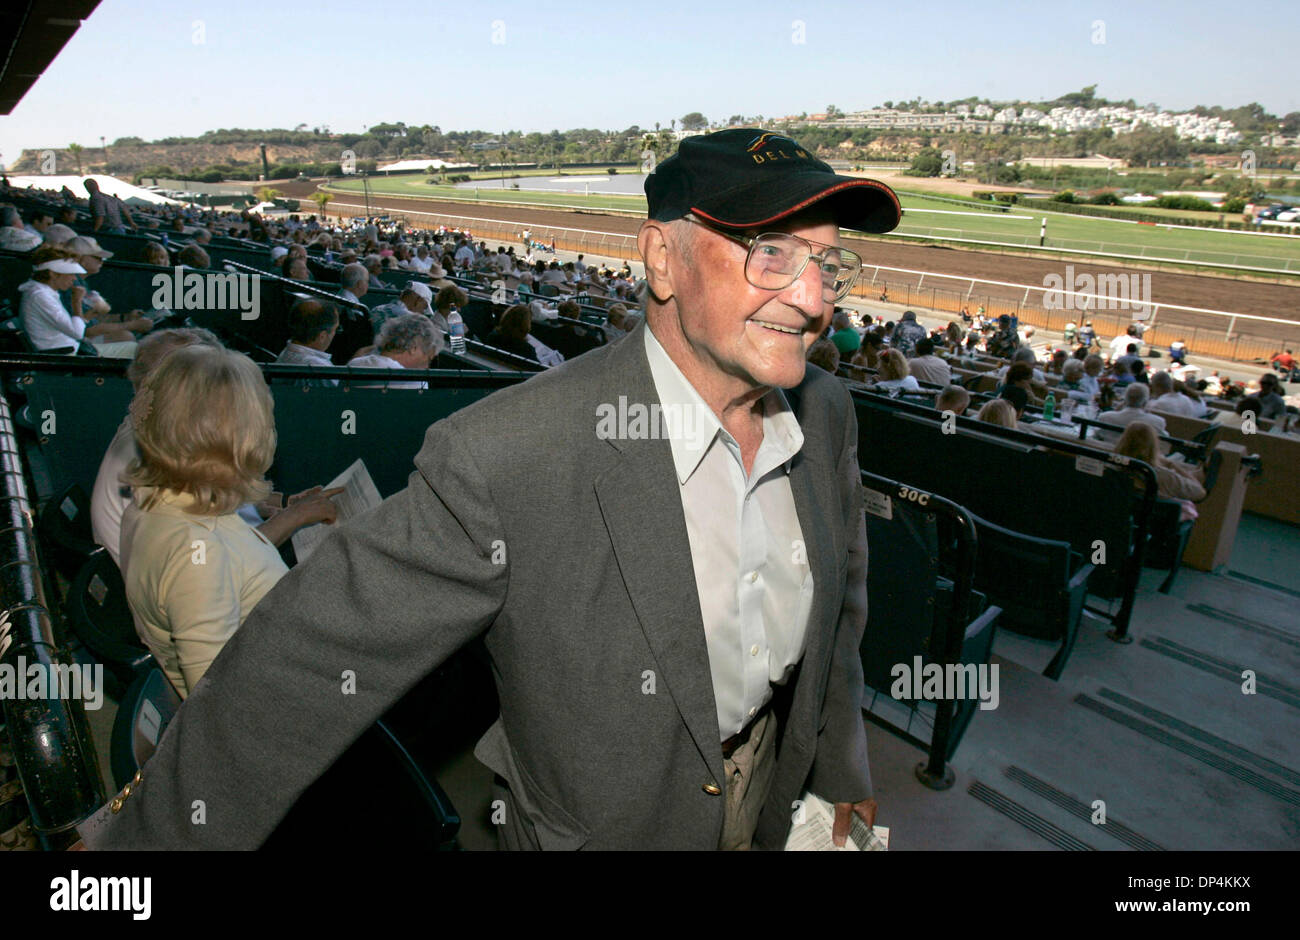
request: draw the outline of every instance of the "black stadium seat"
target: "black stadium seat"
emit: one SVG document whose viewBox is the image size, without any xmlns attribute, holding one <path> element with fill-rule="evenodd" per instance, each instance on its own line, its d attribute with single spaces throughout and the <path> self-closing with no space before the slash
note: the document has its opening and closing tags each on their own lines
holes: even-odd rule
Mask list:
<svg viewBox="0 0 1300 940">
<path fill-rule="evenodd" d="M 941 789 L 951 784 L 952 775 L 943 765 L 952 758 L 979 704 L 972 697 L 917 700 L 909 694 L 892 695 L 899 665 L 912 670 L 919 657 L 922 668 L 931 665 L 988 668 L 999 609 L 972 588 L 977 537 L 969 514 L 952 502 L 883 477 L 863 472 L 863 499 L 870 557 L 868 568 L 868 621 L 861 647 L 865 686 L 864 709 L 871 720 L 928 752 L 928 763 L 917 768 L 919 778 L 928 785 Z"/>
<path fill-rule="evenodd" d="M 1032 638 L 1059 643 L 1059 650 L 1042 673 L 1049 678 L 1059 679 L 1073 648 L 1087 592 L 1088 581 L 1094 569 L 1093 564 L 1085 564 L 1068 542 L 1037 538 L 1012 531 L 974 516 L 979 543 L 976 566 L 975 586 L 1003 611 L 1000 622 L 1001 628 Z"/>
</svg>

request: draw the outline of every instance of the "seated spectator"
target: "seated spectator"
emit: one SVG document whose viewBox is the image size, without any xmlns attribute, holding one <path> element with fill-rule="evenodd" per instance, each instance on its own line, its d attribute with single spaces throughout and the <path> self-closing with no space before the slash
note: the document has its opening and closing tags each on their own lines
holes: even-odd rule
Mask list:
<svg viewBox="0 0 1300 940">
<path fill-rule="evenodd" d="M 528 307 L 523 305 L 515 305 L 505 311 L 496 329 L 491 332 L 485 341 L 488 345 L 540 363 L 535 350 L 527 340 L 531 326 L 531 314 Z"/>
<path fill-rule="evenodd" d="M 362 299 L 370 289 L 370 274 L 364 266 L 355 262 L 351 262 L 344 265 L 340 273 L 340 288 L 338 296 L 354 304 L 361 304 Z"/>
<path fill-rule="evenodd" d="M 890 340 L 891 347 L 903 354 L 905 358 L 911 358 L 915 353 L 916 343 L 928 336 L 926 329 L 918 323 L 914 312 L 909 310 L 904 313 L 898 324 L 894 327 Z"/>
<path fill-rule="evenodd" d="M 884 346 L 883 334 L 872 331 L 865 334 L 862 338 L 862 344 L 859 350 L 851 359 L 851 364 L 870 369 L 877 369 Z"/>
<path fill-rule="evenodd" d="M 1017 415 L 1015 409 L 1011 403 L 1005 399 L 1000 398 L 987 401 L 980 409 L 976 417 L 978 421 L 1013 429 L 1017 427 Z"/>
<path fill-rule="evenodd" d="M 322 367 L 329 367 L 334 365 L 330 355 L 324 351 L 330 346 L 338 329 L 339 319 L 338 309 L 331 303 L 314 299 L 300 299 L 290 308 L 289 321 L 290 338 L 285 348 L 276 359 L 276 363 Z M 337 378 L 303 380 L 303 385 L 321 387 L 338 385 Z"/>
<path fill-rule="evenodd" d="M 1286 403 L 1281 393 L 1281 387 L 1277 375 L 1273 373 L 1266 373 L 1260 377 L 1260 390 L 1258 398 L 1260 404 L 1259 417 L 1265 419 L 1276 419 L 1284 417 L 1286 413 Z"/>
<path fill-rule="evenodd" d="M 1113 426 L 1125 427 L 1136 421 L 1144 422 L 1154 427 L 1159 434 L 1165 434 L 1166 424 L 1164 418 L 1147 410 L 1149 399 L 1149 387 L 1140 383 L 1132 383 L 1124 389 L 1124 408 L 1101 413 L 1097 420 Z M 1099 440 L 1109 442 L 1118 441 L 1119 432 L 1101 430 L 1096 434 Z"/>
<path fill-rule="evenodd" d="M 833 375 L 838 371 L 840 357 L 840 350 L 832 340 L 820 339 L 813 343 L 808 350 L 806 356 L 807 361 Z"/>
<path fill-rule="evenodd" d="M 184 247 L 178 255 L 177 259 L 179 266 L 200 270 L 207 270 L 211 265 L 208 253 L 200 246 L 191 244 Z"/>
<path fill-rule="evenodd" d="M 852 325 L 848 315 L 844 310 L 837 308 L 833 314 L 831 323 L 832 333 L 830 340 L 836 347 L 840 355 L 844 357 L 850 357 L 861 347 L 862 341 L 858 332 Z"/>
<path fill-rule="evenodd" d="M 902 391 L 920 391 L 919 382 L 910 374 L 908 360 L 899 350 L 892 348 L 882 353 L 879 359 L 877 369 L 877 379 L 873 385 L 874 389 L 885 390 L 898 389 Z"/>
<path fill-rule="evenodd" d="M 1101 356 L 1094 353 L 1089 353 L 1084 360 L 1084 375 L 1079 381 L 1094 399 L 1100 394 L 1100 379 L 1104 366 Z"/>
<path fill-rule="evenodd" d="M 21 296 L 19 314 L 25 332 L 35 351 L 63 350 L 69 353 L 74 352 L 82 340 L 97 343 L 132 343 L 135 335 L 118 323 L 98 324 L 82 309 L 85 287 L 76 287 L 76 277 L 88 273 L 68 249 L 42 245 L 31 257 L 33 265 L 31 279 L 21 284 L 18 289 Z M 62 291 L 69 291 L 71 309 L 64 306 L 58 294 Z"/>
<path fill-rule="evenodd" d="M 1146 363 L 1140 360 L 1136 362 L 1130 363 L 1129 367 L 1133 377 L 1133 381 L 1149 385 L 1149 377 L 1146 370 Z"/>
<path fill-rule="evenodd" d="M 1118 366 L 1122 364 L 1128 372 L 1136 374 L 1135 372 L 1134 365 L 1142 362 L 1138 352 L 1139 346 L 1135 343 L 1129 343 L 1124 354 L 1114 359 L 1113 365 Z"/>
<path fill-rule="evenodd" d="M 453 307 L 458 309 L 463 308 L 468 304 L 468 294 L 461 288 L 452 282 L 446 286 L 440 288 L 435 296 L 434 309 L 431 319 L 441 335 L 447 334 L 449 330 L 447 315 Z"/>
<path fill-rule="evenodd" d="M 986 345 L 987 352 L 991 355 L 1002 358 L 1009 358 L 1020 348 L 1020 339 L 1010 316 L 1005 314 L 998 317 L 998 329 L 990 338 Z"/>
<path fill-rule="evenodd" d="M 1149 406 L 1152 411 L 1197 418 L 1203 413 L 1204 407 L 1186 395 L 1176 390 L 1174 378 L 1168 372 L 1160 371 L 1151 376 L 1149 386 L 1151 396 Z"/>
<path fill-rule="evenodd" d="M 1143 422 L 1134 422 L 1127 427 L 1115 446 L 1115 453 L 1140 460 L 1150 465 L 1155 472 L 1158 483 L 1158 497 L 1166 499 L 1187 500 L 1195 502 L 1205 499 L 1204 470 L 1181 462 L 1168 460 L 1159 453 L 1159 440 L 1154 427 Z"/>
<path fill-rule="evenodd" d="M 931 339 L 927 338 L 918 341 L 915 348 L 916 356 L 908 362 L 910 374 L 920 382 L 943 386 L 950 384 L 952 377 L 951 369 L 947 362 L 934 354 L 934 345 Z"/>
<path fill-rule="evenodd" d="M 26 218 L 24 229 L 29 232 L 38 236 L 44 241 L 45 231 L 54 224 L 54 217 L 48 208 L 38 205 L 29 208 L 25 214 Z"/>
<path fill-rule="evenodd" d="M 951 412 L 956 415 L 964 415 L 970 405 L 970 393 L 960 385 L 947 385 L 936 398 L 935 409 L 941 412 Z"/>
<path fill-rule="evenodd" d="M 311 276 L 306 257 L 290 256 L 284 260 L 282 276 L 290 280 L 301 281 L 311 281 Z"/>
<path fill-rule="evenodd" d="M 131 404 L 130 416 L 139 454 L 124 478 L 132 487 L 132 500 L 122 518 L 121 561 L 128 600 L 138 633 L 182 698 L 187 697 L 252 609 L 288 570 L 273 544 L 234 511 L 243 503 L 262 501 L 272 489 L 263 477 L 274 457 L 276 441 L 270 392 L 257 365 L 240 353 L 193 344 L 166 355 L 142 385 Z"/>
<path fill-rule="evenodd" d="M 63 224 L 57 223 L 48 227 L 45 231 L 43 236 L 45 245 L 60 246 L 64 246 L 70 241 L 78 236 L 76 232 L 70 227 Z"/>
<path fill-rule="evenodd" d="M 1028 367 L 1028 373 L 1030 381 L 1041 386 L 1046 384 L 1046 379 L 1043 370 L 1038 367 L 1036 356 L 1031 347 L 1025 346 L 1016 349 L 1012 354 L 1010 363 L 1001 367 L 993 373 L 999 379 L 1005 379 L 1010 369 L 1017 364 L 1023 364 Z"/>
<path fill-rule="evenodd" d="M 1062 377 L 1055 390 L 1058 396 L 1063 395 L 1078 401 L 1091 401 L 1094 396 L 1089 390 L 1085 382 L 1085 363 L 1078 359 L 1069 359 L 1062 365 Z"/>
<path fill-rule="evenodd" d="M 168 267 L 172 265 L 167 251 L 160 243 L 149 241 L 143 247 L 144 263 L 160 267 Z"/>
<path fill-rule="evenodd" d="M 120 567 L 120 538 L 122 518 L 131 497 L 130 487 L 123 484 L 121 479 L 131 462 L 139 456 L 129 414 L 118 428 L 101 462 L 92 493 L 91 520 L 95 541 L 104 547 Z M 333 492 L 315 488 L 289 497 L 289 508 L 280 510 L 278 500 L 272 505 L 243 505 L 239 510 L 241 516 L 260 531 L 276 546 L 283 544 L 297 528 L 332 518 L 334 509 L 328 498 Z M 221 350 L 222 345 L 215 335 L 200 327 L 157 331 L 142 339 L 126 374 L 137 392 L 158 364 L 171 352 L 188 345 L 197 345 Z"/>
<path fill-rule="evenodd" d="M 1008 402 L 1012 408 L 1018 425 L 1019 419 L 1023 417 L 1024 412 L 1030 400 L 1030 394 L 1018 385 L 1008 385 L 999 392 L 999 399 Z"/>
<path fill-rule="evenodd" d="M 628 331 L 626 327 L 627 307 L 622 303 L 615 303 L 610 305 L 606 312 L 607 322 L 601 326 L 606 336 L 606 342 L 612 342 L 627 335 Z"/>
<path fill-rule="evenodd" d="M 17 252 L 27 252 L 42 246 L 42 236 L 26 230 L 18 209 L 11 205 L 4 205 L 0 210 L 0 249 Z"/>
<path fill-rule="evenodd" d="M 1069 357 L 1067 352 L 1063 349 L 1056 349 L 1053 353 L 1050 361 L 1044 371 L 1047 374 L 1061 375 L 1066 362 Z"/>
<path fill-rule="evenodd" d="M 412 281 L 404 287 L 397 300 L 370 309 L 370 317 L 373 330 L 377 336 L 385 321 L 391 318 L 403 316 L 409 313 L 416 313 L 428 316 L 431 312 L 430 305 L 434 297 L 429 286 L 421 282 Z"/>
<path fill-rule="evenodd" d="M 1258 422 L 1261 405 L 1258 397 L 1254 396 L 1245 396 L 1238 401 L 1234 409 L 1235 413 L 1239 416 L 1244 418 L 1248 412 L 1251 416 L 1253 421 Z"/>
<path fill-rule="evenodd" d="M 416 249 L 414 256 L 409 258 L 406 265 L 409 269 L 421 274 L 429 274 L 434 263 L 435 263 L 430 255 L 428 247 L 421 243 Z"/>
<path fill-rule="evenodd" d="M 380 275 L 383 269 L 383 261 L 378 254 L 368 254 L 362 263 L 368 275 L 368 285 L 369 289 L 384 289 L 386 286 Z"/>
<path fill-rule="evenodd" d="M 86 279 L 100 272 L 104 261 L 112 257 L 114 253 L 103 250 L 93 238 L 79 236 L 66 243 L 63 247 L 75 255 L 75 259 L 86 271 L 85 276 L 78 276 L 73 286 L 82 288 L 82 314 L 91 316 L 96 322 L 104 324 L 116 324 L 135 334 L 145 333 L 152 329 L 154 323 L 137 308 L 124 315 L 112 314 L 110 303 L 96 291 L 90 289 Z M 72 309 L 70 292 L 62 293 L 60 298 L 66 308 Z"/>
<path fill-rule="evenodd" d="M 1018 388 L 1024 392 L 1028 400 L 1033 398 L 1032 380 L 1033 370 L 1031 366 L 1024 362 L 1013 362 L 1007 370 L 1002 384 L 998 386 L 997 391 L 999 395 L 1004 389 L 1013 387 Z"/>
<path fill-rule="evenodd" d="M 374 352 L 354 357 L 348 364 L 351 368 L 429 369 L 444 346 L 444 340 L 438 333 L 429 317 L 421 313 L 408 313 L 385 320 L 377 336 Z M 427 383 L 420 381 L 397 381 L 375 384 L 381 387 L 419 389 L 427 389 Z"/>
</svg>

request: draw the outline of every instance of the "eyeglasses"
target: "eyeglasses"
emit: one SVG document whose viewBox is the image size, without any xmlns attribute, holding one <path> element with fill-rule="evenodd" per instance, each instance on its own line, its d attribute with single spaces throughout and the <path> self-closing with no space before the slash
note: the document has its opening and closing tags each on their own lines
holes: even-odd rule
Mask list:
<svg viewBox="0 0 1300 940">
<path fill-rule="evenodd" d="M 750 284 L 761 289 L 777 291 L 787 288 L 801 277 L 810 261 L 815 261 L 820 270 L 823 287 L 823 301 L 832 303 L 842 299 L 849 293 L 862 268 L 862 258 L 854 252 L 845 248 L 817 243 L 789 233 L 768 232 L 752 236 L 741 236 L 718 229 L 686 214 L 685 219 L 748 248 L 744 274 Z M 815 248 L 823 249 L 820 253 L 814 253 Z"/>
</svg>

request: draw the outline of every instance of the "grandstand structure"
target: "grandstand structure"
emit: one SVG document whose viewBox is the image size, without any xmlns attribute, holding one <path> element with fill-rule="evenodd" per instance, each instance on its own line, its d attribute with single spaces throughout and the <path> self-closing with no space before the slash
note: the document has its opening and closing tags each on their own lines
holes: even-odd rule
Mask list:
<svg viewBox="0 0 1300 940">
<path fill-rule="evenodd" d="M 972 417 L 1002 386 L 1000 357 L 950 347 L 946 358 L 973 405 L 960 415 L 934 407 L 940 386 L 884 391 L 875 369 L 846 361 L 837 371 L 854 404 L 869 548 L 867 629 L 860 651 L 872 775 L 892 850 L 1293 849 L 1300 826 L 1300 631 L 1294 575 L 1300 556 L 1300 438 L 1288 419 L 1252 421 L 1208 397 L 1196 416 L 1168 416 L 1159 446 L 1171 459 L 1203 469 L 1205 496 L 1193 506 L 1160 497 L 1157 467 L 1119 454 L 1097 433 L 1106 417 L 1083 408 L 1064 418 L 1045 403 L 1066 399 L 1059 375 L 1045 375 L 1017 427 L 1000 427 Z M 637 297 L 614 275 L 587 281 L 523 280 L 491 260 L 497 241 L 547 255 L 545 245 L 632 258 L 625 235 L 538 226 L 520 247 L 516 222 L 460 217 L 297 224 L 161 204 L 136 212 L 139 232 L 98 228 L 85 198 L 13 187 L 0 195 L 20 210 L 67 209 L 71 227 L 113 253 L 90 283 L 118 309 L 156 312 L 162 325 L 204 327 L 258 365 L 274 399 L 278 444 L 269 476 L 281 492 L 299 492 L 363 460 L 382 498 L 401 491 L 429 426 L 498 391 L 533 380 L 548 367 L 499 344 L 504 313 L 521 302 L 535 310 L 530 335 L 571 361 L 624 341 L 614 304 Z M 99 354 L 92 344 L 38 350 L 22 319 L 19 288 L 33 273 L 28 252 L 0 249 L 0 455 L 0 605 L 6 625 L 0 663 L 104 667 L 106 702 L 95 710 L 71 692 L 0 703 L 11 762 L 0 763 L 0 840 L 5 848 L 64 849 L 78 839 L 77 827 L 135 779 L 184 703 L 136 632 L 120 574 L 89 526 L 89 493 L 133 396 L 126 359 Z M 492 774 L 472 756 L 473 744 L 498 717 L 498 690 L 478 644 L 460 652 L 413 688 L 304 793 L 267 846 L 328 853 L 493 848 Z M 374 343 L 376 309 L 399 302 L 408 283 L 436 288 L 441 280 L 464 290 L 465 351 L 442 348 L 430 369 L 402 373 L 425 388 L 386 387 L 391 370 L 350 368 L 354 354 Z M 906 285 L 908 302 L 951 313 L 978 305 L 1056 330 L 1065 320 L 970 284 L 936 285 L 927 271 L 866 268 L 859 297 Z M 442 276 L 380 264 L 363 298 L 344 296 L 344 251 L 364 255 L 368 244 L 470 254 Z M 340 310 L 339 327 L 319 368 L 276 362 L 290 338 L 290 309 L 303 298 L 329 301 Z M 187 272 L 226 285 L 158 310 L 158 283 Z M 900 666 L 971 679 L 966 692 L 934 694 L 898 679 Z M 303 247 L 309 277 L 290 278 L 275 248 Z M 341 819 L 336 807 L 364 790 L 365 810 Z M 253 298 L 253 317 L 231 298 Z M 201 244 L 208 268 L 191 262 Z"/>
</svg>

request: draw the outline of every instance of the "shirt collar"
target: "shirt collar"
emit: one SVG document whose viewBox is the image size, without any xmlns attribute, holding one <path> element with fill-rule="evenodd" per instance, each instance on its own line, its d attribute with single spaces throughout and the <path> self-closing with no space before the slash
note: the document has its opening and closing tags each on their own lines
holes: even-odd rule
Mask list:
<svg viewBox="0 0 1300 940">
<path fill-rule="evenodd" d="M 333 365 L 331 357 L 324 351 L 290 341 L 288 344 L 289 347 L 296 350 L 297 355 L 307 359 L 327 365 Z"/>
<path fill-rule="evenodd" d="M 734 439 L 661 345 L 647 324 L 644 330 L 646 354 L 656 392 L 664 409 L 663 425 L 667 427 L 674 464 L 680 484 L 685 484 L 695 471 L 715 440 L 720 437 L 737 458 L 739 453 Z M 774 467 L 783 465 L 788 473 L 790 463 L 803 444 L 803 435 L 797 419 L 781 389 L 773 387 L 761 400 L 764 410 L 764 440 L 752 466 L 751 478 L 757 479 Z"/>
<path fill-rule="evenodd" d="M 184 519 L 215 531 L 218 516 L 210 514 L 198 514 L 188 511 L 195 504 L 195 498 L 190 494 L 184 493 L 167 488 L 144 487 L 140 486 L 133 488 L 132 494 L 134 503 L 139 507 L 151 492 L 155 494 L 153 503 L 147 511 Z"/>
</svg>

